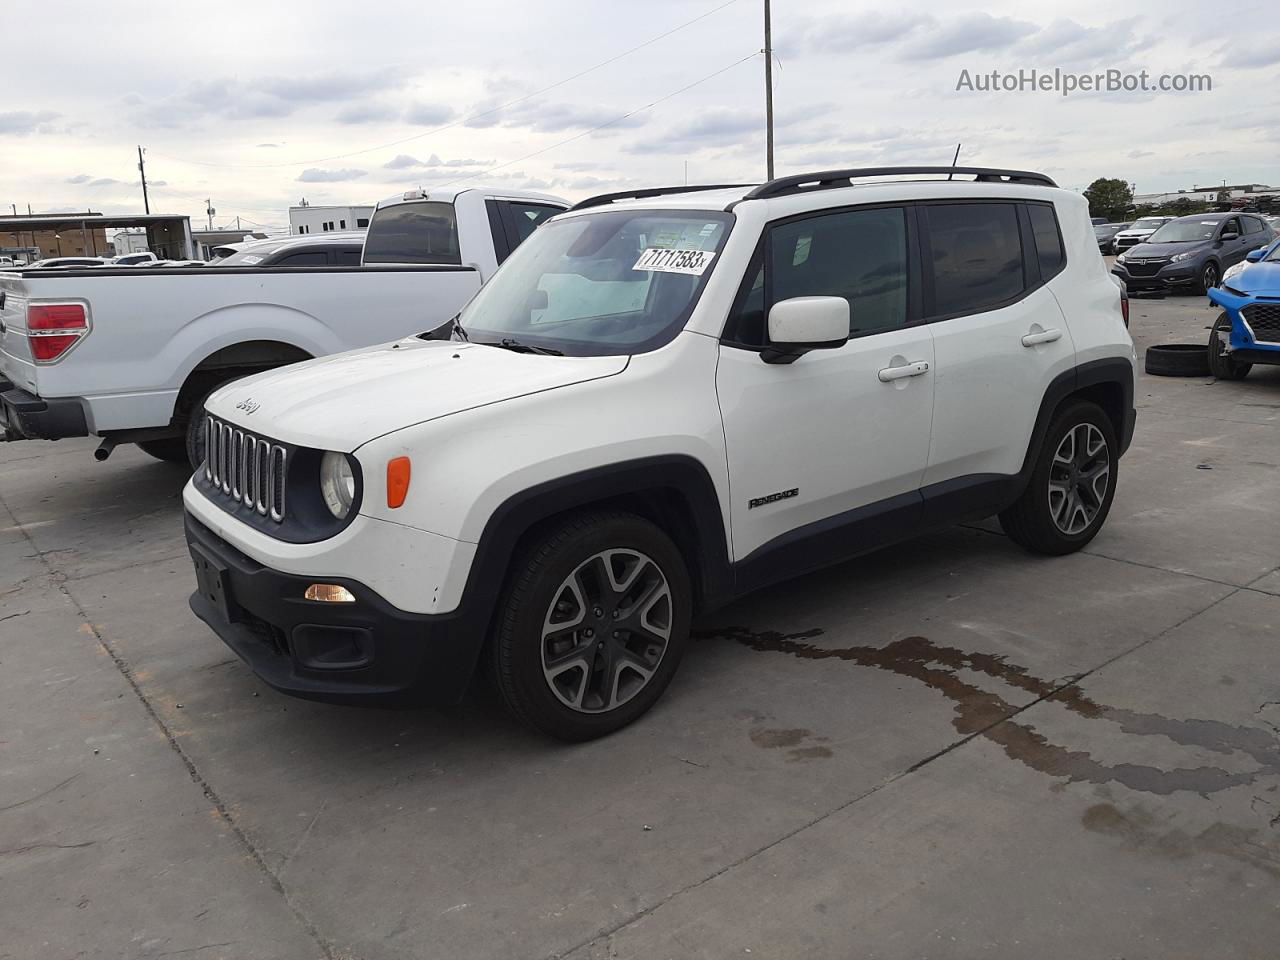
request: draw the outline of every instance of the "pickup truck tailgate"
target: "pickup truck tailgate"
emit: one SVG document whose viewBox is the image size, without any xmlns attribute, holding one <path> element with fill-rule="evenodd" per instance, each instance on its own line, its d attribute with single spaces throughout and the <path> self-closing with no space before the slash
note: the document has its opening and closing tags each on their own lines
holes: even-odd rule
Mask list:
<svg viewBox="0 0 1280 960">
<path fill-rule="evenodd" d="M 0 380 L 8 380 L 16 386 L 33 393 L 37 393 L 37 367 L 32 361 L 26 327 L 27 292 L 20 275 L 9 273 L 0 273 Z"/>
</svg>

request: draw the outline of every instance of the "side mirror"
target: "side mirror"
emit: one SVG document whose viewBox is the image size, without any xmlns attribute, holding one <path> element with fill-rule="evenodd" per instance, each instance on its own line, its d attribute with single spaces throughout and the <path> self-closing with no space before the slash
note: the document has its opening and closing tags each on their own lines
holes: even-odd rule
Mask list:
<svg viewBox="0 0 1280 960">
<path fill-rule="evenodd" d="M 1250 251 L 1246 255 L 1245 261 L 1255 263 L 1261 261 L 1265 253 L 1265 248 L 1261 248 Z"/>
<path fill-rule="evenodd" d="M 762 352 L 762 358 L 766 363 L 785 364 L 793 362 L 809 350 L 838 348 L 848 341 L 850 326 L 850 310 L 848 301 L 841 297 L 819 296 L 789 298 L 774 304 L 767 315 L 770 346 Z"/>
<path fill-rule="evenodd" d="M 1239 234 L 1235 232 L 1229 231 L 1223 233 L 1220 237 L 1220 242 L 1227 242 L 1239 239 Z"/>
</svg>

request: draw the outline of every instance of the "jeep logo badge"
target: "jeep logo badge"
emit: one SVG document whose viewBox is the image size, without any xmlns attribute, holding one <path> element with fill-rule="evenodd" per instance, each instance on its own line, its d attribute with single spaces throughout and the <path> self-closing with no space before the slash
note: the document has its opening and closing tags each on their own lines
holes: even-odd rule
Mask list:
<svg viewBox="0 0 1280 960">
<path fill-rule="evenodd" d="M 247 398 L 236 405 L 236 409 L 243 411 L 249 416 L 259 409 L 260 404 L 251 398 Z"/>
</svg>

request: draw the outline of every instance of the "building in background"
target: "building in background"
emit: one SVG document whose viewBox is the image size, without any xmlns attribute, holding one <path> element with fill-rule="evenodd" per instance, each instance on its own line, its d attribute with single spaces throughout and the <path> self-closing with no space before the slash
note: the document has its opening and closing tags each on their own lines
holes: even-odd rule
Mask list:
<svg viewBox="0 0 1280 960">
<path fill-rule="evenodd" d="M 374 206 L 332 206 L 310 205 L 304 199 L 301 205 L 289 207 L 289 234 L 307 234 L 340 231 L 366 230 L 374 210 Z"/>
<path fill-rule="evenodd" d="M 149 250 L 146 231 L 141 229 L 128 229 L 118 231 L 112 236 L 110 241 L 114 256 L 120 256 L 134 253 L 145 252 Z"/>
<path fill-rule="evenodd" d="M 144 248 L 162 259 L 189 259 L 191 255 L 191 234 L 189 217 L 173 215 L 108 216 L 90 211 L 82 213 L 24 215 L 0 215 L 0 254 L 13 255 L 30 260 L 62 256 L 106 257 L 112 255 L 112 246 L 107 239 L 107 232 L 117 233 L 121 229 L 140 228 L 146 244 Z"/>
</svg>

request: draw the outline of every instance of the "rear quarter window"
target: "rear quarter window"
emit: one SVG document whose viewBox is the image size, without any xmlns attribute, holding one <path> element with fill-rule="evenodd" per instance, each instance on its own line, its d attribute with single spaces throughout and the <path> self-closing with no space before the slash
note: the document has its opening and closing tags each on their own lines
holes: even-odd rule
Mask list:
<svg viewBox="0 0 1280 960">
<path fill-rule="evenodd" d="M 1047 281 L 1061 270 L 1065 262 L 1063 247 L 1059 227 L 1054 208 L 1050 205 L 1038 203 L 1027 203 L 1026 208 L 1031 226 L 1041 280 Z M 1116 231 L 1111 229 L 1108 233 L 1113 235 Z"/>
</svg>

